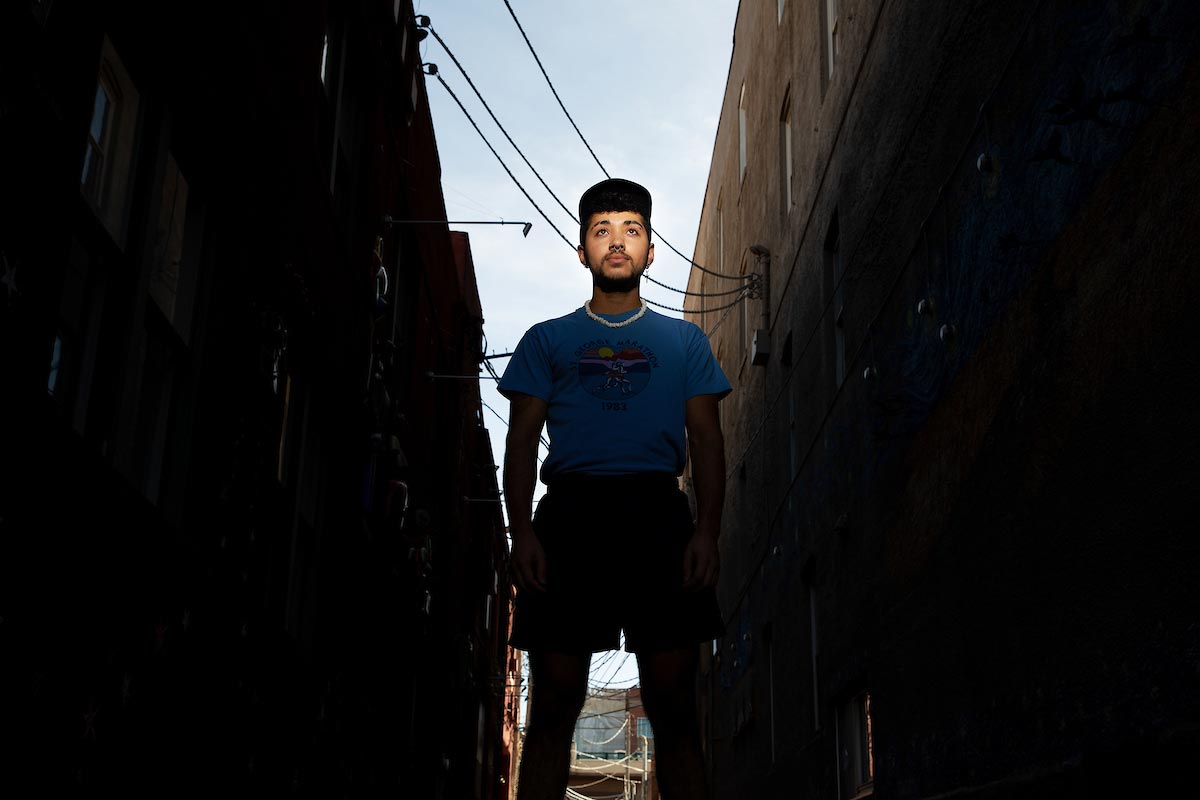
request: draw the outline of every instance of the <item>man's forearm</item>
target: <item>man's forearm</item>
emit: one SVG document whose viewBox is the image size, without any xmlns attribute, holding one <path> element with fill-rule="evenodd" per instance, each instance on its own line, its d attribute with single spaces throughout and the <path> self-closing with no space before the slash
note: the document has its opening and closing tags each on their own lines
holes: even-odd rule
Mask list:
<svg viewBox="0 0 1200 800">
<path fill-rule="evenodd" d="M 722 437 L 718 435 L 714 437 L 693 437 L 692 442 L 692 471 L 693 483 L 697 504 L 697 533 L 717 537 L 720 529 L 725 487 L 725 467 L 723 441 Z"/>
<path fill-rule="evenodd" d="M 536 443 L 531 447 L 525 442 L 514 441 L 510 435 L 506 447 L 504 478 L 504 487 L 510 532 L 515 536 L 524 534 L 531 529 L 532 500 L 536 477 Z"/>
</svg>

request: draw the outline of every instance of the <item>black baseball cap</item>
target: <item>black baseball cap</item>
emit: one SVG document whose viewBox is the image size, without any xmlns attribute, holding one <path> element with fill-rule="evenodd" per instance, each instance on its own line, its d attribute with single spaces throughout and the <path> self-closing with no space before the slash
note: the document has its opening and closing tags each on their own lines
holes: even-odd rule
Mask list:
<svg viewBox="0 0 1200 800">
<path fill-rule="evenodd" d="M 589 216 L 599 211 L 635 211 L 641 214 L 649 225 L 652 203 L 650 192 L 638 183 L 622 178 L 608 178 L 592 186 L 582 194 L 579 204 L 579 216 L 581 225 L 585 225 Z"/>
</svg>

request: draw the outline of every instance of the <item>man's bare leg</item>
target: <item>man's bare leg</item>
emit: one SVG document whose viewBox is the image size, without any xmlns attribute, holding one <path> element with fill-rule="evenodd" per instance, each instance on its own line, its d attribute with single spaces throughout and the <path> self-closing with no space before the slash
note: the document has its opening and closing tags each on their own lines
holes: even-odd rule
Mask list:
<svg viewBox="0 0 1200 800">
<path fill-rule="evenodd" d="M 658 781 L 664 800 L 706 800 L 710 795 L 697 723 L 695 688 L 698 654 L 696 646 L 685 649 L 637 654 L 643 703 L 654 734 Z"/>
<path fill-rule="evenodd" d="M 518 800 L 562 800 L 568 783 L 570 748 L 573 731 L 584 701 L 591 654 L 535 653 L 529 653 L 531 671 L 531 707 L 522 754 L 518 790 Z"/>
</svg>

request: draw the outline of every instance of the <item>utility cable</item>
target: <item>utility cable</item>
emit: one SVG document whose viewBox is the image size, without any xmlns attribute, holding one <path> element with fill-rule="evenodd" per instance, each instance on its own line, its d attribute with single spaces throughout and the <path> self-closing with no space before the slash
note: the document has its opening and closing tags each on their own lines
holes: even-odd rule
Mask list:
<svg viewBox="0 0 1200 800">
<path fill-rule="evenodd" d="M 714 312 L 729 309 L 741 302 L 750 295 L 748 287 L 741 287 L 741 294 L 731 302 L 725 305 L 712 308 L 703 309 L 704 313 Z M 697 313 L 701 309 L 691 309 L 691 310 L 669 306 L 646 299 L 647 303 L 669 310 L 684 313 Z"/>
<path fill-rule="evenodd" d="M 722 279 L 743 281 L 748 280 L 748 276 L 742 275 L 730 275 L 714 271 L 704 267 L 681 252 L 662 236 L 661 232 L 656 231 L 661 241 L 670 249 L 686 261 L 692 266 L 705 273 Z"/>
<path fill-rule="evenodd" d="M 565 107 L 534 48 L 508 0 L 503 0 L 506 6 L 523 37 L 530 51 L 538 65 L 552 93 L 588 151 L 607 178 L 611 176 L 601 162 Z M 728 275 L 708 269 L 697 263 L 677 249 L 659 233 L 659 237 L 669 248 L 691 265 L 707 274 L 726 279 L 742 281 L 746 280 L 745 276 L 737 275 Z"/>
<path fill-rule="evenodd" d="M 601 777 L 589 783 L 581 784 L 568 788 L 568 792 L 574 792 L 578 794 L 575 790 L 586 788 L 589 788 L 608 781 L 613 780 L 613 777 L 607 776 L 601 776 Z"/>
<path fill-rule="evenodd" d="M 442 47 L 463 76 L 493 120 L 510 144 L 541 183 L 544 188 L 565 212 L 578 224 L 578 219 L 554 192 L 538 172 L 501 123 L 456 57 L 442 38 L 431 25 L 426 28 Z"/>
<path fill-rule="evenodd" d="M 594 796 L 586 795 L 576 791 L 572 787 L 567 787 L 566 792 L 564 796 L 565 800 L 622 800 L 622 798 L 628 798 L 629 794 L 623 790 L 621 793 Z M 607 776 L 602 780 L 620 780 L 615 776 Z"/>
<path fill-rule="evenodd" d="M 647 280 L 661 287 L 677 293 L 689 296 L 708 297 L 718 297 L 736 293 L 736 292 L 743 291 L 745 287 L 739 286 L 732 289 L 721 292 L 693 292 L 676 288 L 660 282 L 648 275 L 643 275 Z M 744 276 L 748 281 L 750 276 Z"/>
<path fill-rule="evenodd" d="M 541 61 L 508 0 L 503 1 L 522 35 L 528 47 L 560 107 L 571 123 L 582 142 L 607 178 L 611 177 L 592 149 L 566 108 L 554 87 Z"/>
<path fill-rule="evenodd" d="M 443 49 L 452 60 L 456 67 L 472 89 L 483 106 L 510 144 L 546 190 L 555 201 L 567 214 L 575 224 L 579 224 L 579 219 L 562 201 L 532 164 L 528 158 L 516 143 L 492 110 L 462 65 L 443 39 L 436 31 L 431 24 L 426 29 L 433 35 Z M 742 282 L 749 280 L 749 276 L 742 275 L 736 276 L 729 276 L 711 271 L 696 263 L 683 254 L 661 235 L 661 233 L 656 231 L 664 244 L 682 258 L 686 260 L 692 265 L 706 273 L 732 280 L 738 280 Z M 647 275 L 647 280 L 654 284 L 671 291 L 689 296 L 709 297 L 710 296 L 714 297 L 732 294 L 738 291 L 740 287 L 723 292 L 712 293 L 698 292 L 692 292 L 676 288 L 663 283 Z M 547 222 L 572 249 L 576 249 L 548 218 L 536 204 L 524 189 L 516 180 L 512 173 L 501 159 L 502 165 L 521 190 Z M 461 103 L 458 99 L 445 83 L 439 74 L 438 78 L 447 89 L 458 104 L 483 138 L 482 133 Z M 647 300 L 647 302 L 658 307 L 681 313 L 686 313 L 683 309 L 673 307 L 650 300 Z M 485 137 L 484 141 L 500 161 L 500 157 L 487 141 Z M 527 44 L 529 44 L 528 38 L 526 37 Z M 538 60 L 539 66 L 541 66 L 540 60 Z M 549 84 L 549 79 L 547 75 L 547 81 Z M 571 124 L 575 125 L 573 119 Z M 524 35 L 523 28 L 521 33 Z M 545 75 L 544 68 L 542 73 Z M 534 54 L 536 60 L 536 51 Z M 585 145 L 588 143 L 584 140 Z M 557 92 L 555 94 L 557 100 Z M 518 27 L 520 28 L 519 20 Z M 576 126 L 577 133 L 579 132 Z M 606 176 L 609 174 L 605 172 Z M 563 110 L 566 111 L 564 106 Z"/>
<path fill-rule="evenodd" d="M 442 77 L 436 74 L 438 80 L 454 100 L 509 176 L 550 227 L 558 234 L 569 247 L 576 249 L 570 242 L 557 228 L 541 208 L 537 204 L 521 184 L 486 137 L 457 96 Z"/>
<path fill-rule="evenodd" d="M 508 421 L 493 408 L 481 399 L 480 402 L 489 410 L 507 427 L 509 427 Z M 493 378 L 499 382 L 500 378 L 495 372 L 494 368 L 488 362 L 484 362 L 485 366 L 491 374 Z M 539 442 L 548 452 L 550 448 L 549 442 L 539 433 Z M 538 457 L 539 462 L 543 459 Z"/>
<path fill-rule="evenodd" d="M 717 309 L 703 309 L 704 314 L 710 311 L 726 310 L 725 312 L 711 329 L 706 332 L 706 337 L 711 337 L 714 332 L 718 329 L 732 310 L 733 306 L 745 299 L 749 292 L 745 292 L 742 297 L 740 297 L 732 303 Z"/>
<path fill-rule="evenodd" d="M 604 740 L 598 741 L 593 741 L 582 735 L 583 731 L 588 729 L 580 729 L 580 738 L 584 743 L 597 746 L 607 744 L 613 741 L 626 729 L 631 715 L 626 714 L 624 722 L 616 729 L 612 736 Z"/>
</svg>

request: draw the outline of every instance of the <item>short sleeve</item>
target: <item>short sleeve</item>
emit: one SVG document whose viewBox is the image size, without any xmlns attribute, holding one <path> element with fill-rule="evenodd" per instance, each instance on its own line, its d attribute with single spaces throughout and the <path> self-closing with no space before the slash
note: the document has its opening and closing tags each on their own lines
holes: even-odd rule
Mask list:
<svg viewBox="0 0 1200 800">
<path fill-rule="evenodd" d="M 688 399 L 697 395 L 714 394 L 721 400 L 733 390 L 713 353 L 708 339 L 694 323 L 688 323 L 688 366 L 686 386 L 686 395 Z"/>
<path fill-rule="evenodd" d="M 511 400 L 511 394 L 526 394 L 549 402 L 553 384 L 552 366 L 543 340 L 536 326 L 525 333 L 518 344 L 497 387 L 500 393 Z"/>
</svg>

